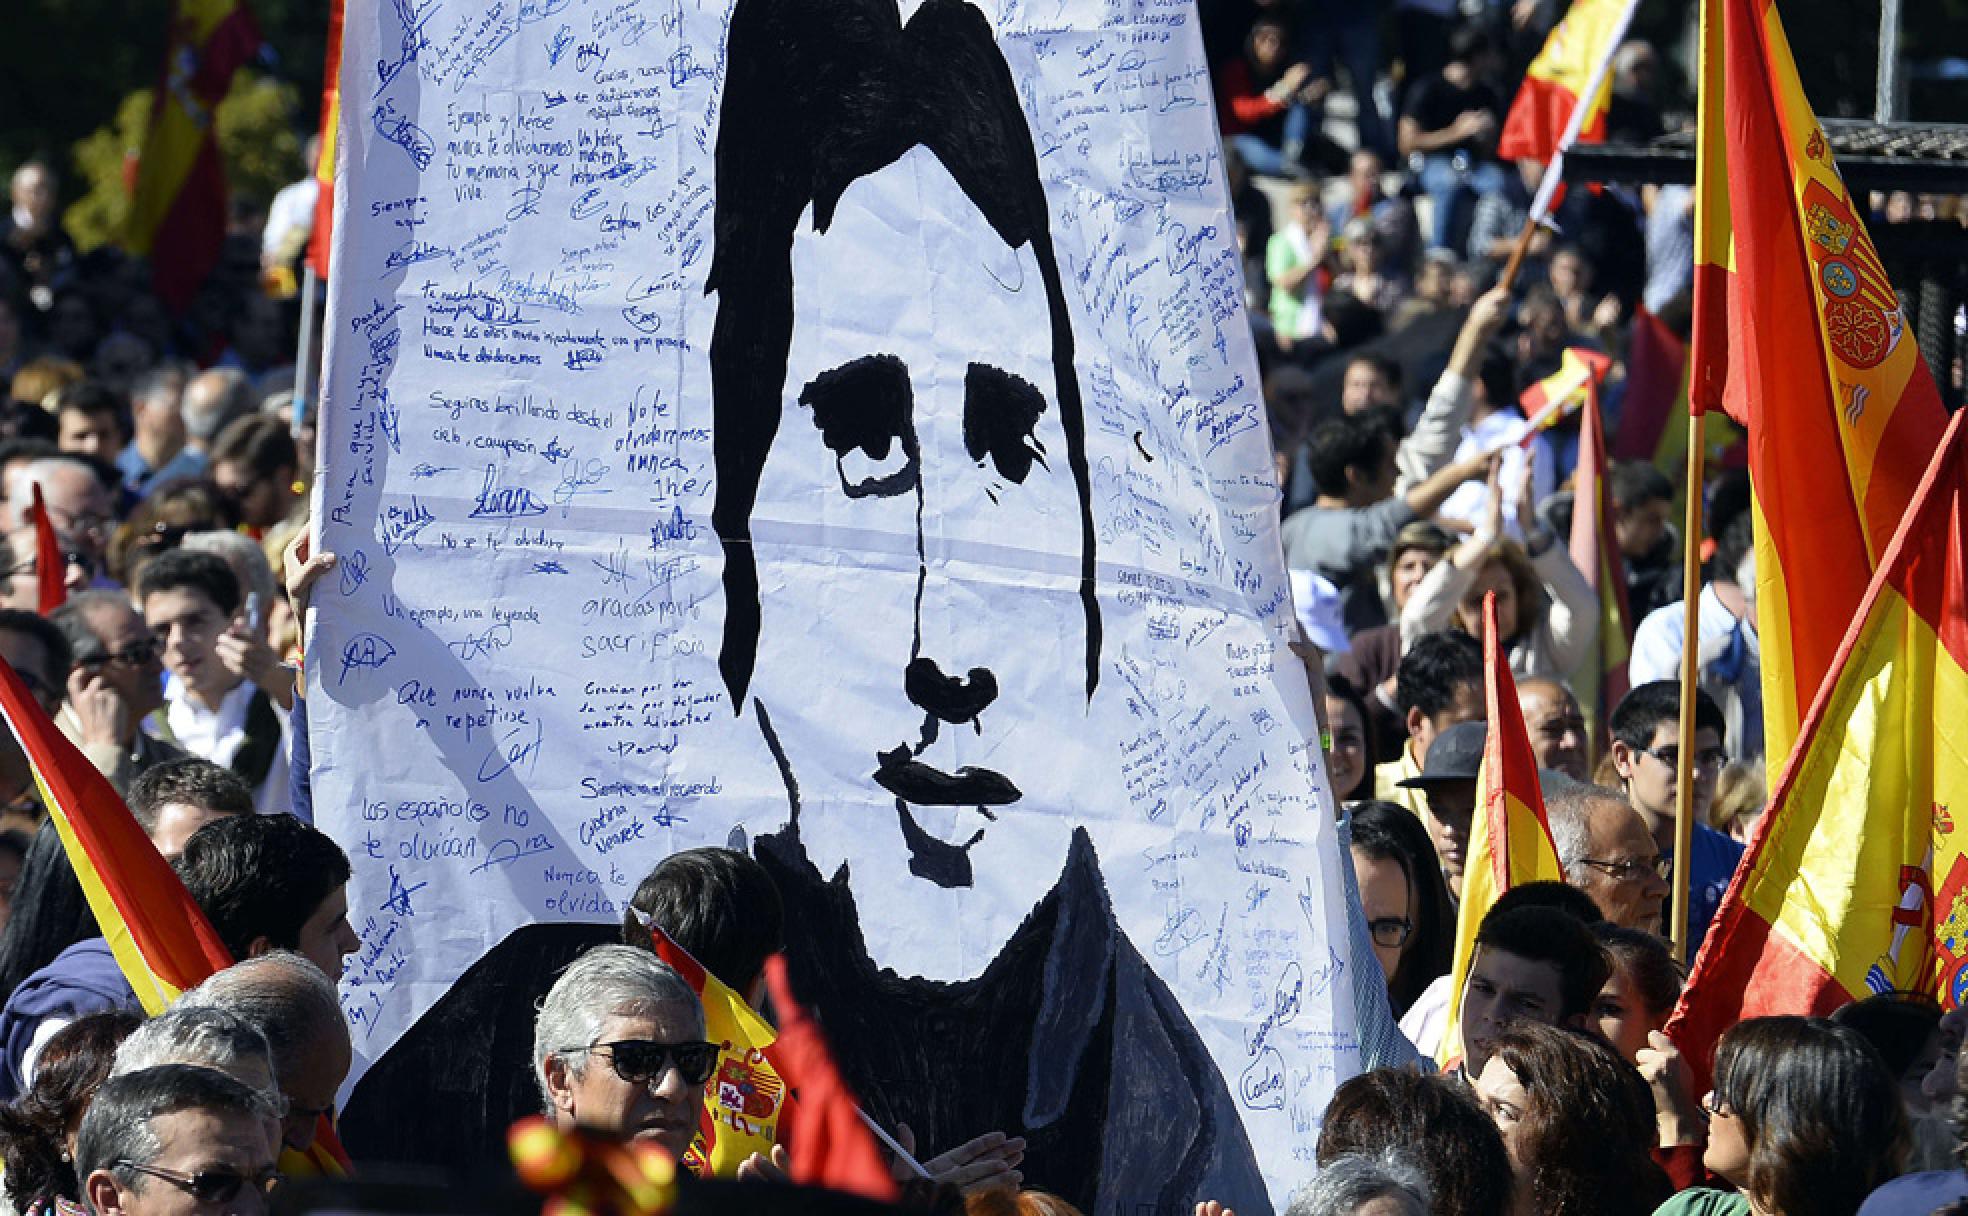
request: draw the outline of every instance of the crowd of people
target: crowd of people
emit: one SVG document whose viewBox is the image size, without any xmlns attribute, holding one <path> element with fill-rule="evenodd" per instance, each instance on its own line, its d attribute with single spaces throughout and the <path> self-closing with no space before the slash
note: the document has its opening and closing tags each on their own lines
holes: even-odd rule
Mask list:
<svg viewBox="0 0 1968 1216">
<path fill-rule="evenodd" d="M 1597 653 L 1600 599 L 1563 544 L 1578 453 L 1576 421 L 1530 434 L 1519 396 L 1577 346 L 1612 357 L 1604 422 L 1617 435 L 1630 326 L 1640 309 L 1684 329 L 1692 268 L 1692 195 L 1681 186 L 1572 191 L 1551 228 L 1534 233 L 1515 283 L 1498 284 L 1543 169 L 1495 155 L 1510 97 L 1562 4 L 1228 0 L 1205 11 L 1229 189 L 1277 459 L 1283 544 L 1326 728 L 1321 743 L 1366 931 L 1409 1051 L 1341 1085 L 1319 1123 L 1316 1169 L 1288 1216 L 1754 1212 L 1759 1216 L 1886 1216 L 1968 1204 L 1968 1174 L 1951 1166 L 1968 1126 L 1949 1123 L 1963 1021 L 1919 994 L 1885 993 L 1823 1017 L 1756 1018 L 1725 1033 L 1711 1061 L 1688 1062 L 1662 1031 L 1765 801 L 1748 479 L 1727 468 L 1708 485 L 1694 739 L 1676 731 L 1684 624 L 1675 481 L 1648 461 L 1617 462 L 1607 478 L 1633 622 L 1629 693 L 1601 708 L 1575 694 Z M 348 857 L 312 824 L 304 687 L 295 669 L 308 587 L 333 558 L 306 553 L 304 508 L 315 453 L 312 410 L 295 411 L 295 269 L 312 210 L 306 179 L 266 206 L 235 203 L 223 261 L 182 315 L 159 302 L 142 261 L 109 246 L 79 251 L 62 228 L 59 174 L 40 160 L 14 167 L 0 241 L 0 656 L 115 789 L 238 961 L 147 1020 L 90 908 L 17 741 L 0 736 L 0 1184 L 20 1216 L 259 1212 L 283 1172 L 312 1172 L 353 1053 L 334 983 L 358 942 L 347 914 Z M 666 860 L 643 884 L 620 936 L 542 980 L 526 1075 L 553 1121 L 686 1154 L 718 1059 L 696 994 L 652 949 L 652 922 L 755 1004 L 783 916 L 769 878 L 741 853 L 702 849 Z M 1488 595 L 1517 688 L 1565 881 L 1514 888 L 1483 919 L 1461 991 L 1451 985 L 1455 925 L 1486 736 L 1481 607 Z M 1016 1129 L 983 1129 L 968 1143 L 924 1146 L 926 1181 L 896 1160 L 912 1200 L 939 1211 L 1056 1216 L 1073 1209 L 1026 1183 Z M 1615 55 L 1610 137 L 1642 140 L 1688 122 L 1690 99 L 1663 95 L 1659 48 L 1636 40 Z M 1677 812 L 1694 816 L 1687 954 L 1662 937 Z M 1880 218 L 1968 214 L 1957 200 L 1875 199 Z M 57 534 L 64 603 L 49 611 L 38 522 Z M 780 1151 L 746 1161 L 740 1176 L 782 1180 L 788 1163 Z M 1681 746 L 1695 748 L 1690 788 L 1675 781 Z"/>
</svg>

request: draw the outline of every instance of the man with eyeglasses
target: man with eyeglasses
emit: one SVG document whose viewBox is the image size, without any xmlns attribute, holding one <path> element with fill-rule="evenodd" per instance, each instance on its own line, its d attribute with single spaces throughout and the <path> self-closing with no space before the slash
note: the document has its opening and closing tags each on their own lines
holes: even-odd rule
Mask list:
<svg viewBox="0 0 1968 1216">
<path fill-rule="evenodd" d="M 14 470 L 8 477 L 7 498 L 13 517 L 6 521 L 11 530 L 32 527 L 30 512 L 34 486 L 39 484 L 52 524 L 68 546 L 85 558 L 91 571 L 99 567 L 110 529 L 114 526 L 113 502 L 109 488 L 89 463 L 68 455 L 35 460 Z"/>
<path fill-rule="evenodd" d="M 546 996 L 535 1022 L 533 1065 L 545 1109 L 558 1126 L 651 1142 L 681 1161 L 698 1129 L 704 1105 L 704 1087 L 717 1066 L 718 1046 L 706 1041 L 703 1007 L 687 982 L 650 952 L 625 945 L 602 945 L 586 953 L 569 966 Z"/>
<path fill-rule="evenodd" d="M 12 530 L 0 536 L 0 606 L 29 612 L 38 611 L 40 602 L 36 532 L 31 526 Z M 70 541 L 61 538 L 64 560 L 64 588 L 72 596 L 88 587 L 96 569 L 95 560 Z"/>
<path fill-rule="evenodd" d="M 98 1089 L 82 1120 L 76 1141 L 75 1164 L 87 1209 L 95 1216 L 260 1216 L 268 1210 L 268 1194 L 279 1179 L 264 1122 L 271 1112 L 263 1095 L 225 1074 L 209 1068 L 174 1063 L 111 1078 Z"/>
<path fill-rule="evenodd" d="M 1561 773 L 1546 771 L 1542 776 L 1542 791 L 1553 842 L 1568 883 L 1589 895 L 1609 923 L 1658 935 L 1662 932 L 1662 910 L 1669 888 L 1665 878 L 1668 868 L 1644 821 L 1616 791 L 1570 779 Z"/>
<path fill-rule="evenodd" d="M 1672 858 L 1677 803 L 1679 688 L 1677 681 L 1661 680 L 1636 686 L 1615 708 L 1610 718 L 1611 754 L 1629 804 L 1639 813 L 1664 861 Z M 1690 959 L 1702 940 L 1744 852 L 1744 846 L 1706 823 L 1718 776 L 1727 761 L 1725 718 L 1714 700 L 1699 688 L 1696 693 L 1694 746 L 1696 750 L 1689 810 L 1693 825 L 1690 870 L 1688 951 Z"/>
<path fill-rule="evenodd" d="M 138 776 L 161 764 L 190 756 L 185 750 L 157 735 L 151 717 L 164 707 L 161 648 L 144 619 L 135 611 L 126 595 L 105 591 L 82 591 L 48 616 L 69 640 L 73 663 L 66 679 L 66 700 L 57 719 L 63 730 L 122 794 Z"/>
</svg>

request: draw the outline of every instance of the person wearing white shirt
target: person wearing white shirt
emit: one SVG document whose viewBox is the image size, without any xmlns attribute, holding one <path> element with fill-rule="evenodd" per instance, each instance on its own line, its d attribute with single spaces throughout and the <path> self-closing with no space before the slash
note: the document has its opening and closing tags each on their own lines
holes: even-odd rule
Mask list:
<svg viewBox="0 0 1968 1216">
<path fill-rule="evenodd" d="M 1529 423 L 1515 403 L 1515 371 L 1507 356 L 1495 351 L 1486 354 L 1474 382 L 1469 417 L 1455 456 L 1458 460 L 1479 452 L 1497 452 L 1502 460 L 1498 481 L 1505 495 L 1502 514 L 1507 537 L 1520 542 L 1526 541 L 1521 521 L 1528 511 L 1556 491 L 1555 457 L 1546 438 L 1540 434 L 1522 444 Z M 1477 482 L 1460 487 L 1439 509 L 1437 519 L 1454 528 L 1458 522 L 1469 532 L 1481 527 L 1489 513 L 1489 487 Z M 1528 461 L 1530 472 L 1527 486 L 1524 470 Z"/>
<path fill-rule="evenodd" d="M 238 579 L 226 562 L 215 554 L 178 550 L 161 555 L 145 568 L 138 585 L 144 618 L 161 641 L 167 673 L 165 722 L 176 742 L 187 751 L 236 772 L 254 789 L 256 810 L 267 814 L 290 810 L 288 716 L 292 701 L 293 675 L 237 615 L 241 598 Z"/>
<path fill-rule="evenodd" d="M 1734 759 L 1748 761 L 1764 755 L 1760 649 L 1754 610 L 1740 573 L 1747 567 L 1753 570 L 1753 521 L 1746 510 L 1722 531 L 1710 569 L 1710 575 L 1698 598 L 1698 661 L 1701 685 L 1721 706 Z M 1637 627 L 1629 661 L 1629 680 L 1634 687 L 1653 681 L 1680 679 L 1685 631 L 1684 601 L 1677 600 L 1648 614 Z"/>
</svg>

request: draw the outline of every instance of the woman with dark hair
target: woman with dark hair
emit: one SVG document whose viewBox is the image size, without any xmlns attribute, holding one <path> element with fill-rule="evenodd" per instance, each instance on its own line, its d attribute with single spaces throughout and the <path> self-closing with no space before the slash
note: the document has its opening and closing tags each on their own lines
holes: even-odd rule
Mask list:
<svg viewBox="0 0 1968 1216">
<path fill-rule="evenodd" d="M 1708 1190 L 1684 1191 L 1659 1208 L 1656 1216 L 1682 1216 L 1687 1213 L 1752 1213 L 1756 1216 L 1853 1216 L 1868 1193 L 1899 1172 L 1909 1133 L 1893 1079 L 1873 1049 L 1858 1032 L 1825 1019 L 1785 1016 L 1750 1019 L 1724 1033 L 1717 1050 L 1712 1091 L 1704 1103 L 1711 1116 L 1705 1166 L 1737 1187 L 1741 1196 L 1723 1198 Z"/>
<path fill-rule="evenodd" d="M 1636 1070 L 1598 1039 L 1576 1032 L 1519 1020 L 1496 1037 L 1474 1088 L 1477 1100 L 1494 1119 L 1503 1138 L 1517 1185 L 1513 1212 L 1529 1216 L 1645 1216 L 1671 1192 L 1668 1180 L 1649 1157 L 1655 1138 L 1654 1102 Z"/>
<path fill-rule="evenodd" d="M 1397 1018 L 1404 1014 L 1431 982 L 1448 972 L 1452 961 L 1454 917 L 1448 891 L 1424 827 L 1412 814 L 1393 802 L 1371 801 L 1353 806 L 1350 819 L 1351 855 L 1376 955 L 1387 978 L 1390 1007 Z"/>
<path fill-rule="evenodd" d="M 52 1210 L 60 1216 L 81 1216 L 80 1190 L 73 1164 L 73 1140 L 91 1098 L 109 1072 L 117 1046 L 143 1021 L 139 1014 L 123 1010 L 110 1010 L 81 1017 L 52 1036 L 43 1050 L 34 1083 L 19 1100 L 0 1108 L 0 1162 L 4 1162 L 4 1194 L 13 1211 L 25 1216 L 42 1216 Z"/>
<path fill-rule="evenodd" d="M 1316 1148 L 1316 1164 L 1322 1168 L 1349 1154 L 1373 1154 L 1392 1148 L 1411 1158 L 1425 1174 L 1438 1216 L 1506 1216 L 1511 1210 L 1511 1169 L 1504 1143 L 1497 1129 L 1472 1099 L 1466 1086 L 1445 1076 L 1382 1068 L 1355 1076 L 1340 1086 L 1326 1109 Z"/>
<path fill-rule="evenodd" d="M 1343 676 L 1328 673 L 1324 697 L 1330 740 L 1325 756 L 1336 806 L 1372 796 L 1373 791 L 1373 736 L 1365 701 L 1359 689 Z"/>
<path fill-rule="evenodd" d="M 1922 1084 L 1944 1052 L 1940 1005 L 1930 995 L 1908 992 L 1885 992 L 1845 1005 L 1833 1013 L 1830 1020 L 1857 1031 L 1871 1044 L 1896 1082 L 1910 1126 L 1908 1170 L 1926 1171 L 1945 1166 L 1951 1157 L 1953 1138 L 1943 1111 L 1935 1109 Z"/>
</svg>

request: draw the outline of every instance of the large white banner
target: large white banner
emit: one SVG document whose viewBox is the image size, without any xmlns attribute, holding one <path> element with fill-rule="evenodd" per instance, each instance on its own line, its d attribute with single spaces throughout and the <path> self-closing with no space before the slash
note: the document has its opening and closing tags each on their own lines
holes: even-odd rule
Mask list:
<svg viewBox="0 0 1968 1216">
<path fill-rule="evenodd" d="M 750 849 L 782 888 L 796 986 L 816 1004 L 868 1109 L 939 1148 L 994 1127 L 1032 1139 L 1026 1177 L 1098 1212 L 1175 1211 L 1204 1196 L 1260 1213 L 1309 1173 L 1318 1112 L 1357 1061 L 1335 835 L 1277 537 L 1275 485 L 1201 45 L 1189 0 L 513 0 L 397 0 L 348 7 L 317 526 L 341 565 L 322 592 L 309 654 L 316 813 L 355 861 L 351 916 L 364 942 L 341 986 L 362 1073 L 379 1075 L 466 971 L 493 976 L 512 932 L 535 922 L 616 922 L 638 879 L 668 852 L 710 843 Z M 546 979 L 472 998 L 516 1027 Z"/>
</svg>

